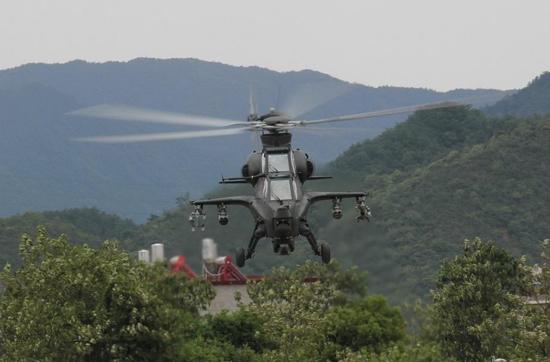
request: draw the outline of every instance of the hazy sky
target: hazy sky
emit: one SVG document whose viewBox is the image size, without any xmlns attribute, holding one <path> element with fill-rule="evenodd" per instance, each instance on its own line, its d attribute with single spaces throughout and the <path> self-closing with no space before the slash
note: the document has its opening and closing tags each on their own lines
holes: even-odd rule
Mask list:
<svg viewBox="0 0 550 362">
<path fill-rule="evenodd" d="M 460 87 L 514 88 L 523 86 L 532 78 L 550 68 L 550 0 L 544 0 L 409 0 L 397 1 L 341 0 L 337 1 L 279 0 L 202 0 L 198 1 L 170 0 L 0 0 L 0 70 L 31 62 L 65 62 L 76 58 L 91 61 L 128 60 L 137 57 L 154 57 L 158 58 L 191 57 L 237 65 L 256 65 L 280 71 L 307 69 L 319 70 L 345 80 L 371 85 L 391 85 L 425 87 L 444 90 Z"/>
</svg>

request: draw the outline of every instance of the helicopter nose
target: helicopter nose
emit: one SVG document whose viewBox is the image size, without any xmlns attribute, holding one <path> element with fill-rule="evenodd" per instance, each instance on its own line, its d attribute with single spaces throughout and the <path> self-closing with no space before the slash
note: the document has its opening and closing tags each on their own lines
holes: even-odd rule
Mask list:
<svg viewBox="0 0 550 362">
<path fill-rule="evenodd" d="M 284 206 L 278 208 L 275 213 L 275 217 L 276 219 L 280 219 L 291 218 L 291 213 L 289 207 Z"/>
<path fill-rule="evenodd" d="M 275 233 L 276 238 L 280 238 L 282 239 L 287 238 L 291 236 L 291 231 L 292 231 L 291 227 L 289 223 L 280 223 L 275 226 L 274 234 Z"/>
<path fill-rule="evenodd" d="M 274 228 L 275 236 L 279 238 L 286 238 L 291 236 L 292 230 L 291 226 L 292 220 L 292 216 L 288 207 L 282 207 L 276 210 L 274 221 Z"/>
</svg>

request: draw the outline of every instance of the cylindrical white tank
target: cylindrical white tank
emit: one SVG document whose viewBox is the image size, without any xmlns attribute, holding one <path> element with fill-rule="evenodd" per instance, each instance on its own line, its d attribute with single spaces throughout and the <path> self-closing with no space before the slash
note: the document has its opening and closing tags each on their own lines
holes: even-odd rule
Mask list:
<svg viewBox="0 0 550 362">
<path fill-rule="evenodd" d="M 144 249 L 138 251 L 138 260 L 146 263 L 150 263 L 150 254 L 148 250 Z"/>
<path fill-rule="evenodd" d="M 215 262 L 216 259 L 218 255 L 217 254 L 217 245 L 212 238 L 204 238 L 202 241 L 202 256 L 204 263 L 210 263 Z"/>
<path fill-rule="evenodd" d="M 221 265 L 225 264 L 227 257 L 228 256 L 223 256 L 216 258 L 215 262 L 217 265 Z"/>
<path fill-rule="evenodd" d="M 165 260 L 164 255 L 164 245 L 161 243 L 155 243 L 151 245 L 151 262 L 162 262 Z"/>
</svg>

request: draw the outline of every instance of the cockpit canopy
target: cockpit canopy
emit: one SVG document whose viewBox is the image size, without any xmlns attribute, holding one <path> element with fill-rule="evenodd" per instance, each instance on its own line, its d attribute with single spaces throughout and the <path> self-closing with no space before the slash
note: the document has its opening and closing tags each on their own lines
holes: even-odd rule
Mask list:
<svg viewBox="0 0 550 362">
<path fill-rule="evenodd" d="M 272 201 L 278 201 L 291 200 L 295 198 L 293 198 L 292 185 L 293 181 L 289 178 L 277 178 L 275 179 L 269 179 L 269 199 Z"/>
<path fill-rule="evenodd" d="M 290 167 L 289 153 L 267 153 L 267 173 L 271 175 L 275 175 L 283 173 L 290 173 L 291 170 Z"/>
<path fill-rule="evenodd" d="M 294 171 L 292 165 L 292 160 L 290 152 L 283 152 L 269 153 L 269 152 L 265 154 L 264 165 L 264 170 L 266 177 L 267 184 L 266 195 L 271 201 L 280 201 L 296 199 L 296 187 L 294 179 Z"/>
</svg>

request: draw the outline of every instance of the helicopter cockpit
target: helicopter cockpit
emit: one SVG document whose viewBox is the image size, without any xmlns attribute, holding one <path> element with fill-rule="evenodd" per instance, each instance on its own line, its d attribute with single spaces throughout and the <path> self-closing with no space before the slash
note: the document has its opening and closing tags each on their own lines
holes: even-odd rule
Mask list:
<svg viewBox="0 0 550 362">
<path fill-rule="evenodd" d="M 269 199 L 272 201 L 279 201 L 290 200 L 294 199 L 292 191 L 292 183 L 293 181 L 289 178 L 281 178 L 279 179 L 269 179 Z"/>
<path fill-rule="evenodd" d="M 298 196 L 294 176 L 291 153 L 287 152 L 279 152 L 277 153 L 265 153 L 264 164 L 264 172 L 266 176 L 265 181 L 264 189 L 266 197 L 271 201 L 278 201 L 295 200 Z"/>
</svg>

